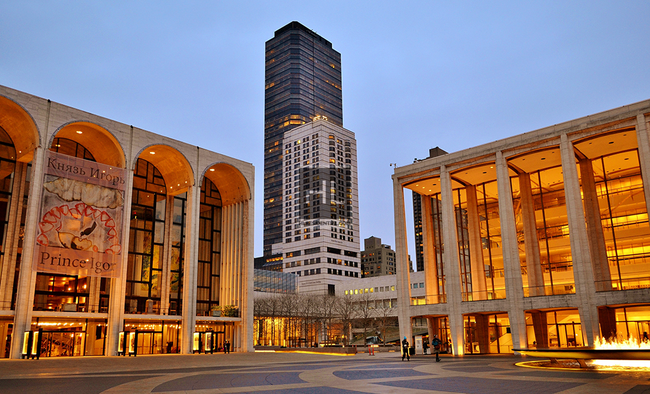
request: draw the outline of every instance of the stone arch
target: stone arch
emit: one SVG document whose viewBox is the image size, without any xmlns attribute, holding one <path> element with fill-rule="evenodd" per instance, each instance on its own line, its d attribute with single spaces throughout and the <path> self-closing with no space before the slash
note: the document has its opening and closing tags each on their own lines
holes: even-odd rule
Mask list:
<svg viewBox="0 0 650 394">
<path fill-rule="evenodd" d="M 40 134 L 37 126 L 31 115 L 21 106 L 14 101 L 4 96 L 0 96 L 0 127 L 3 128 L 12 140 L 16 151 L 16 160 L 22 162 L 28 162 L 32 160 L 35 148 L 39 146 L 40 142 Z"/>
<path fill-rule="evenodd" d="M 167 186 L 167 194 L 172 196 L 185 192 L 190 186 L 194 185 L 194 171 L 191 165 L 183 153 L 170 146 L 161 144 L 155 144 L 144 147 L 135 158 L 141 158 L 153 164 L 160 172 Z M 133 165 L 135 168 L 135 159 Z"/>
<path fill-rule="evenodd" d="M 230 164 L 222 162 L 217 162 L 207 167 L 202 175 L 211 180 L 217 187 L 221 195 L 223 206 L 239 203 L 251 199 L 251 189 L 245 176 L 235 167 Z"/>
<path fill-rule="evenodd" d="M 48 148 L 50 147 L 55 138 L 65 138 L 77 142 L 90 151 L 97 162 L 122 168 L 126 168 L 126 161 L 124 152 L 120 143 L 111 132 L 96 124 L 85 121 L 72 121 L 61 126 L 52 136 L 50 141 L 48 141 Z"/>
</svg>

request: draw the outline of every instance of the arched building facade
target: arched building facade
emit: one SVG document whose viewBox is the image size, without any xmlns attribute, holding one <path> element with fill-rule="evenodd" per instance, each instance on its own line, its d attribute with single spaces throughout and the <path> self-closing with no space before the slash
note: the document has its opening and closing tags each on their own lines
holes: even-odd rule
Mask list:
<svg viewBox="0 0 650 394">
<path fill-rule="evenodd" d="M 245 162 L 11 89 L 0 85 L 0 320 L 0 357 L 20 358 L 30 337 L 38 333 L 41 356 L 115 355 L 124 348 L 119 338 L 133 338 L 138 354 L 193 353 L 197 341 L 205 352 L 207 335 L 214 350 L 229 341 L 234 351 L 253 351 L 252 335 L 254 166 Z M 218 317 L 217 310 L 229 310 Z"/>
<path fill-rule="evenodd" d="M 566 348 L 593 345 L 597 337 L 641 340 L 650 329 L 650 223 L 647 216 L 650 203 L 650 100 L 637 103 L 457 152 L 430 158 L 396 169 L 393 176 L 398 270 L 400 337 L 412 335 L 411 320 L 417 318 L 427 318 L 429 335 L 437 334 L 451 343 L 455 354 L 478 353 L 508 353 L 518 348 Z M 425 296 L 415 298 L 410 292 L 404 205 L 404 188 L 421 194 Z"/>
</svg>

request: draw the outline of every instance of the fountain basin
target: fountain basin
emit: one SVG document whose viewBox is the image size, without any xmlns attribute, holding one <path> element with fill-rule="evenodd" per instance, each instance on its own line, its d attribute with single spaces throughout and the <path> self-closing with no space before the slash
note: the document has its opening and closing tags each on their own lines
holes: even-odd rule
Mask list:
<svg viewBox="0 0 650 394">
<path fill-rule="evenodd" d="M 585 360 L 650 360 L 650 349 L 598 349 L 583 347 L 585 348 L 559 349 L 512 349 L 516 352 L 533 357 L 545 358 L 549 358 L 553 364 L 557 364 L 557 359 L 570 359 L 575 360 L 579 363 L 581 367 L 586 368 Z"/>
</svg>

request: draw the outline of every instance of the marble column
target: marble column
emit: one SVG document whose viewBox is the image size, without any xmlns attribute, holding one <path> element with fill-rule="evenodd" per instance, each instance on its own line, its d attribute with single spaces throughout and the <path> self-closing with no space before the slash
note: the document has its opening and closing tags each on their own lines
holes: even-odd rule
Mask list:
<svg viewBox="0 0 650 394">
<path fill-rule="evenodd" d="M 126 281 L 128 269 L 130 225 L 130 215 L 132 203 L 133 170 L 129 169 L 127 172 L 124 200 L 124 214 L 121 228 L 122 234 L 121 240 L 122 244 L 121 259 L 122 267 L 121 276 L 118 278 L 111 278 L 107 328 L 106 349 L 105 355 L 112 356 L 117 355 L 119 336 L 119 332 L 123 330 L 125 309 L 125 305 Z"/>
<path fill-rule="evenodd" d="M 545 295 L 544 279 L 541 263 L 539 244 L 537 233 L 536 219 L 531 185 L 530 174 L 522 172 L 519 176 L 519 182 L 522 212 L 522 219 L 525 247 L 526 265 L 528 280 L 529 296 L 541 296 Z"/>
<path fill-rule="evenodd" d="M 587 339 L 587 346 L 593 346 L 595 337 L 599 335 L 598 315 L 595 303 L 596 297 L 596 291 L 588 239 L 586 223 L 582 202 L 580 184 L 573 145 L 568 139 L 567 134 L 562 134 L 560 146 L 564 183 L 564 187 L 573 267 L 574 280 L 579 303 L 579 312 L 583 331 Z"/>
<path fill-rule="evenodd" d="M 597 291 L 607 291 L 612 289 L 611 276 L 608 260 L 597 192 L 594 178 L 592 161 L 587 158 L 579 160 L 580 173 L 582 186 L 582 192 L 586 219 L 588 238 L 588 243 L 591 255 L 596 287 Z"/>
<path fill-rule="evenodd" d="M 397 268 L 396 277 L 396 285 L 398 293 L 398 316 L 399 322 L 400 340 L 405 337 L 412 338 L 412 329 L 410 313 L 410 276 L 408 262 L 408 249 L 403 188 L 397 176 L 393 174 L 394 222 L 395 220 L 395 252 Z"/>
<path fill-rule="evenodd" d="M 451 179 L 448 169 L 443 165 L 441 168 L 441 188 L 442 220 L 444 247 L 444 262 L 445 280 L 450 327 L 451 334 L 454 348 L 454 355 L 464 355 L 464 341 L 463 318 L 461 310 L 461 302 L 462 298 L 461 293 L 459 260 L 457 235 Z"/>
<path fill-rule="evenodd" d="M 10 310 L 14 289 L 14 278 L 18 255 L 18 249 L 21 233 L 21 223 L 24 198 L 18 198 L 25 195 L 26 182 L 26 178 L 28 167 L 27 163 L 17 162 L 14 169 L 12 196 L 16 196 L 10 199 L 10 201 L 5 239 L 4 257 L 0 273 L 5 280 L 0 280 L 0 310 Z"/>
<path fill-rule="evenodd" d="M 483 250 L 483 246 L 481 236 L 480 220 L 478 210 L 478 203 L 475 185 L 469 185 L 466 188 L 467 201 L 468 231 L 470 257 L 472 288 L 472 300 L 488 300 Z"/>
<path fill-rule="evenodd" d="M 30 180 L 30 187 L 28 204 L 25 223 L 25 232 L 23 252 L 21 258 L 21 268 L 19 274 L 14 321 L 11 349 L 11 358 L 16 359 L 21 358 L 24 333 L 30 330 L 32 317 L 34 298 L 34 291 L 36 279 L 36 271 L 32 269 L 34 256 L 34 248 L 37 230 L 38 219 L 40 215 L 41 199 L 43 188 L 45 149 L 39 147 L 35 149 L 32 164 L 32 172 Z"/>
<path fill-rule="evenodd" d="M 195 184 L 189 187 L 187 194 L 186 226 L 182 286 L 182 332 L 181 339 L 182 343 L 181 348 L 183 354 L 193 354 L 192 347 L 193 334 L 195 330 L 196 318 L 197 283 L 198 261 L 199 235 L 200 197 L 200 187 Z"/>
<path fill-rule="evenodd" d="M 646 204 L 646 212 L 650 213 L 650 140 L 648 122 L 644 114 L 639 114 L 637 117 L 637 123 L 636 130 L 638 150 L 642 179 L 644 187 L 644 193 Z"/>
<path fill-rule="evenodd" d="M 520 348 L 526 346 L 526 325 L 525 318 L 523 284 L 519 254 L 519 246 L 517 240 L 516 226 L 509 171 L 506 160 L 502 152 L 498 150 L 495 162 L 497 173 L 497 179 L 498 201 L 501 230 L 504 271 L 506 290 L 506 297 L 508 308 L 508 314 L 514 348 Z"/>
<path fill-rule="evenodd" d="M 434 236 L 435 236 L 432 212 L 432 203 L 433 199 L 430 196 L 422 195 L 421 200 L 422 226 L 422 236 L 425 284 L 426 304 L 436 304 L 440 302 L 439 297 L 439 290 L 438 271 L 436 258 L 435 241 Z"/>
</svg>

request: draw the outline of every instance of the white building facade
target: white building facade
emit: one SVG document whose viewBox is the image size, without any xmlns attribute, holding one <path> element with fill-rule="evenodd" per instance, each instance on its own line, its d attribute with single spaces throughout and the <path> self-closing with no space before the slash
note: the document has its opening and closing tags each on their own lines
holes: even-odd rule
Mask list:
<svg viewBox="0 0 650 394">
<path fill-rule="evenodd" d="M 125 349 L 121 333 L 132 334 L 134 348 L 140 354 L 193 353 L 196 341 L 209 339 L 212 349 L 229 340 L 237 351 L 253 351 L 253 205 L 254 166 L 242 161 L 9 88 L 0 86 L 0 162 L 2 181 L 0 204 L 2 211 L 0 298 L 0 351 L 3 357 L 21 358 L 25 343 L 41 348 L 41 356 L 115 355 Z M 211 310 L 227 306 L 233 316 L 216 317 Z"/>
<path fill-rule="evenodd" d="M 335 294 L 335 285 L 347 279 L 360 277 L 359 223 L 356 140 L 353 132 L 317 117 L 314 121 L 286 132 L 284 137 L 283 222 L 283 240 L 281 252 L 274 246 L 274 253 L 283 253 L 283 272 L 291 272 L 299 276 L 299 293 Z"/>
</svg>

